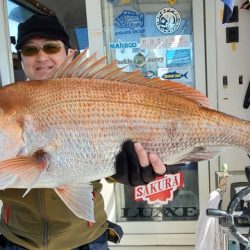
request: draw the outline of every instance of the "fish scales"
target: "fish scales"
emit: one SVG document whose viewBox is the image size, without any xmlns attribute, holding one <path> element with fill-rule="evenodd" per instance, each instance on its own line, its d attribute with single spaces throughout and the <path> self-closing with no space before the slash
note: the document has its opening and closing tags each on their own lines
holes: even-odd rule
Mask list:
<svg viewBox="0 0 250 250">
<path fill-rule="evenodd" d="M 233 117 L 224 117 L 221 113 L 205 109 L 192 102 L 167 93 L 163 90 L 145 86 L 99 80 L 79 79 L 60 79 L 40 83 L 38 91 L 32 87 L 33 91 L 27 89 L 28 83 L 23 84 L 25 91 L 20 89 L 22 93 L 26 93 L 34 99 L 29 112 L 34 113 L 42 130 L 46 129 L 47 133 L 38 133 L 39 140 L 33 140 L 33 143 L 29 143 L 29 152 L 35 152 L 39 146 L 46 151 L 46 144 L 53 145 L 53 143 L 48 143 L 48 138 L 57 138 L 63 146 L 63 151 L 59 151 L 57 146 L 58 155 L 69 153 L 71 148 L 73 152 L 78 152 L 78 158 L 74 153 L 71 161 L 69 154 L 66 161 L 60 163 L 64 170 L 68 167 L 74 176 L 79 176 L 79 172 L 73 174 L 72 165 L 79 158 L 91 165 L 100 166 L 107 162 L 113 166 L 115 153 L 119 152 L 119 145 L 128 138 L 143 142 L 147 149 L 158 153 L 166 163 L 171 163 L 171 155 L 195 146 L 217 145 L 226 144 L 231 145 L 233 139 L 232 132 L 225 131 L 229 119 L 228 129 L 232 130 Z M 105 149 L 109 149 L 111 159 L 103 160 L 104 155 L 97 154 Z M 247 135 L 243 133 L 240 139 L 234 138 L 236 146 L 241 146 L 240 141 Z M 25 135 L 29 138 L 35 138 L 37 132 Z M 115 147 L 109 142 L 113 140 Z M 117 130 L 121 135 L 115 135 Z M 77 138 L 77 143 L 71 138 Z M 67 135 L 63 141 L 65 134 Z"/>
<path fill-rule="evenodd" d="M 189 161 L 209 160 L 219 153 L 218 148 L 229 146 L 241 147 L 249 153 L 250 145 L 249 135 L 250 129 L 249 122 L 220 112 L 207 107 L 207 102 L 205 97 L 190 88 L 169 81 L 147 80 L 133 73 L 133 77 L 119 71 L 119 81 L 110 72 L 118 70 L 111 65 L 106 68 L 98 67 L 98 71 L 91 67 L 90 60 L 90 69 L 86 71 L 87 76 L 98 75 L 106 76 L 107 79 L 83 78 L 78 76 L 77 66 L 73 64 L 68 67 L 73 77 L 67 76 L 67 72 L 59 69 L 55 74 L 58 78 L 39 81 L 22 82 L 9 85 L 0 89 L 0 145 L 4 145 L 0 151 L 0 188 L 20 188 L 49 187 L 54 189 L 70 209 L 79 217 L 93 221 L 93 213 L 78 207 L 70 202 L 62 190 L 71 190 L 72 197 L 89 197 L 86 201 L 93 207 L 89 182 L 113 175 L 115 171 L 115 157 L 119 153 L 121 145 L 125 140 L 130 139 L 141 142 L 147 151 L 157 153 L 166 165 Z"/>
<path fill-rule="evenodd" d="M 21 90 L 22 93 L 31 93 L 29 94 L 34 100 L 34 105 L 30 107 L 31 113 L 35 113 L 40 125 L 41 125 L 42 132 L 37 134 L 37 131 L 28 134 L 25 133 L 26 137 L 26 141 L 32 141 L 31 139 L 36 137 L 40 140 L 33 140 L 33 144 L 29 142 L 29 152 L 33 152 L 39 147 L 46 149 L 42 142 L 51 145 L 51 143 L 48 143 L 49 138 L 64 138 L 59 134 L 61 130 L 60 123 L 61 121 L 64 125 L 62 133 L 64 133 L 67 129 L 66 139 L 75 138 L 70 132 L 70 129 L 75 128 L 76 125 L 84 124 L 83 131 L 90 131 L 80 138 L 88 138 L 93 141 L 95 138 L 99 140 L 101 138 L 99 133 L 96 137 L 94 131 L 105 131 L 107 137 L 103 139 L 112 138 L 115 131 L 124 127 L 124 122 L 128 123 L 129 120 L 126 121 L 126 117 L 131 111 L 131 107 L 125 108 L 113 106 L 112 102 L 123 102 L 121 101 L 130 102 L 124 98 L 126 94 L 128 99 L 130 95 L 127 90 L 120 92 L 121 88 L 117 88 L 111 93 L 103 91 L 101 96 L 96 94 L 98 89 L 101 87 L 100 85 L 96 87 L 92 81 L 89 84 L 90 88 L 85 85 L 83 86 L 83 80 L 78 80 L 78 84 L 74 90 L 73 83 L 70 88 L 65 88 L 66 91 L 63 97 L 59 94 L 59 89 L 55 89 L 56 82 L 52 82 L 46 89 L 45 93 L 39 90 L 37 90 L 33 93 L 27 90 L 27 83 L 24 84 L 25 91 Z M 138 93 L 132 96 L 133 103 L 137 101 L 141 107 L 141 99 Z M 122 109 L 123 117 L 120 124 L 114 120 L 119 114 Z M 50 94 L 47 104 L 41 96 L 45 96 L 48 91 Z M 93 100 L 97 101 L 112 103 L 105 106 L 104 102 L 96 106 Z M 106 126 L 99 129 L 99 125 L 95 128 L 96 121 L 101 121 L 98 123 Z M 136 107 L 134 117 L 136 117 L 140 110 Z M 50 128 L 50 132 L 44 133 L 45 128 Z M 87 159 L 92 151 L 96 152 L 96 150 L 89 151 L 88 149 Z M 147 119 L 143 119 L 142 124 L 146 125 Z M 120 137 L 119 145 L 125 139 Z M 125 138 L 130 138 L 132 135 L 127 134 Z M 87 99 L 83 103 L 79 102 L 83 99 Z M 145 106 L 152 105 L 156 103 L 150 103 Z M 109 83 L 100 82 L 101 85 Z M 61 85 L 60 90 L 65 89 Z M 87 96 L 84 97 L 84 93 L 88 93 Z M 53 103 L 51 103 L 51 98 L 53 98 Z M 44 106 L 40 105 L 40 100 Z M 88 124 L 90 124 L 91 129 L 89 129 Z M 149 114 L 154 115 L 153 111 Z M 40 85 L 44 86 L 45 82 Z M 52 94 L 54 90 L 56 94 Z M 38 97 L 35 93 L 39 93 Z M 86 148 L 85 144 L 82 148 Z M 81 113 L 84 116 L 80 116 Z M 74 142 L 73 145 L 77 145 Z M 97 142 L 95 145 L 99 145 Z M 113 125 L 117 124 L 116 127 Z"/>
</svg>

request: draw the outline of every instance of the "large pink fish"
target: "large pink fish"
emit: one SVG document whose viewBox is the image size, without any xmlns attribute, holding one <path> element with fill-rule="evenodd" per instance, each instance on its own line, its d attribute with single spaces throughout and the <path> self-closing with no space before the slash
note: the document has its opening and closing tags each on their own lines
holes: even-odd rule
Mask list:
<svg viewBox="0 0 250 250">
<path fill-rule="evenodd" d="M 227 146 L 240 147 L 250 152 L 250 123 L 245 121 L 209 108 L 207 98 L 191 88 L 177 83 L 155 79 L 145 79 L 138 72 L 130 73 L 123 72 L 113 64 L 103 66 L 104 58 L 96 60 L 94 56 L 86 58 L 85 51 L 70 64 L 68 60 L 56 71 L 52 74 L 50 79 L 41 81 L 20 82 L 0 88 L 0 188 L 27 188 L 27 192 L 32 188 L 53 188 L 70 209 L 78 216 L 90 221 L 94 221 L 93 214 L 92 187 L 89 182 L 113 175 L 115 171 L 114 162 L 121 145 L 126 139 L 130 139 L 141 142 L 148 151 L 157 153 L 166 164 L 210 159 L 219 153 L 220 149 Z"/>
</svg>

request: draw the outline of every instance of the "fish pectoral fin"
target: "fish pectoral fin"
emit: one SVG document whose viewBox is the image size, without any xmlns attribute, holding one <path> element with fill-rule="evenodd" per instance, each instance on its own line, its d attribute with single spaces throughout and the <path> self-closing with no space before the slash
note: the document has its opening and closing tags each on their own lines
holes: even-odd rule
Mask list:
<svg viewBox="0 0 250 250">
<path fill-rule="evenodd" d="M 33 185 L 44 171 L 47 169 L 48 165 L 48 161 L 46 155 L 47 154 L 40 150 L 36 152 L 31 157 L 23 156 L 18 156 L 14 158 L 0 162 L 0 182 L 5 180 L 5 186 L 6 188 L 11 187 L 15 182 L 19 182 L 19 181 L 27 183 L 29 183 L 29 190 L 31 189 Z"/>
<path fill-rule="evenodd" d="M 77 216 L 81 218 L 90 222 L 95 222 L 94 215 L 94 207 L 93 192 L 93 188 L 91 184 L 83 183 L 78 183 L 76 184 L 68 185 L 64 185 L 56 188 L 54 189 L 57 194 L 73 213 Z"/>
<path fill-rule="evenodd" d="M 189 162 L 194 162 L 206 160 L 210 160 L 217 156 L 218 155 L 223 151 L 223 149 L 222 147 L 214 146 L 210 146 L 208 147 L 196 147 L 191 151 L 187 154 L 184 155 L 178 162 L 178 163 Z"/>
</svg>

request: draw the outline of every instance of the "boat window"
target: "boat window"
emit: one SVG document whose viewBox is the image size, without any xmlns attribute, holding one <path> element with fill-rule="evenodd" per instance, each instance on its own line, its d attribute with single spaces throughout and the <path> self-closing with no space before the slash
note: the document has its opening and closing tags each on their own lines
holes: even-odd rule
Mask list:
<svg viewBox="0 0 250 250">
<path fill-rule="evenodd" d="M 19 4 L 12 0 L 7 0 L 7 9 L 8 13 L 9 27 L 11 39 L 11 46 L 12 52 L 16 53 L 15 44 L 17 35 L 18 25 L 23 22 L 34 14 L 35 14 L 35 12 Z"/>
</svg>

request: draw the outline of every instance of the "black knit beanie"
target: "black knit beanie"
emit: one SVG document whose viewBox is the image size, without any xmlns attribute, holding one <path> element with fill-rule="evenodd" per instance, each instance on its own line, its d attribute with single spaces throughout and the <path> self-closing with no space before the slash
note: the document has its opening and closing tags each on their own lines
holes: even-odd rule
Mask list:
<svg viewBox="0 0 250 250">
<path fill-rule="evenodd" d="M 19 24 L 18 29 L 18 34 L 16 46 L 16 49 L 19 50 L 23 44 L 25 42 L 29 39 L 33 37 L 38 36 L 54 40 L 61 40 L 64 44 L 65 45 L 70 48 L 69 36 L 67 34 L 63 26 L 61 25 L 56 16 L 37 15 L 33 15 L 32 17 L 28 19 L 24 22 Z"/>
</svg>

